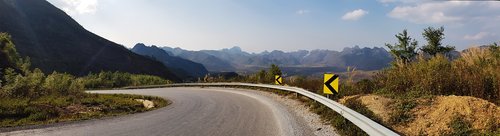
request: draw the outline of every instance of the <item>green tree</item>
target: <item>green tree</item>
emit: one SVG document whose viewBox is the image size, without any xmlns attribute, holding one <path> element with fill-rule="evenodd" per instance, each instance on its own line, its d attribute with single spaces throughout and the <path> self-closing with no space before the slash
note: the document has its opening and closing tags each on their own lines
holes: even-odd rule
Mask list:
<svg viewBox="0 0 500 136">
<path fill-rule="evenodd" d="M 267 81 L 267 77 L 266 72 L 265 70 L 261 70 L 257 73 L 256 78 L 257 76 L 257 82 L 260 83 L 265 83 Z"/>
<path fill-rule="evenodd" d="M 500 58 L 500 47 L 495 41 L 494 43 L 489 45 L 489 49 L 492 54 L 492 56 L 496 58 Z"/>
<path fill-rule="evenodd" d="M 422 51 L 430 55 L 434 56 L 437 54 L 445 54 L 455 49 L 455 47 L 447 45 L 448 46 L 442 46 L 442 45 L 441 41 L 445 38 L 444 35 L 444 27 L 441 27 L 437 29 L 432 27 L 429 27 L 423 30 L 425 31 L 422 33 L 423 37 L 427 40 L 427 44 L 422 47 L 421 50 Z"/>
<path fill-rule="evenodd" d="M 282 71 L 281 70 L 277 65 L 273 64 L 272 63 L 269 69 L 267 79 L 268 79 L 267 82 L 274 82 L 275 75 L 282 75 Z"/>
<path fill-rule="evenodd" d="M 418 42 L 414 39 L 412 39 L 407 33 L 407 31 L 406 28 L 403 32 L 396 35 L 394 36 L 398 39 L 398 43 L 393 44 L 395 45 L 387 44 L 386 45 L 390 50 L 391 55 L 397 60 L 399 60 L 405 63 L 412 61 L 417 54 L 416 50 Z"/>
<path fill-rule="evenodd" d="M 120 87 L 127 86 L 131 84 L 132 84 L 131 74 L 122 72 L 120 72 L 117 71 L 113 73 L 112 81 L 114 81 L 113 87 Z"/>
<path fill-rule="evenodd" d="M 6 79 L 4 78 L 4 74 L 8 73 L 5 71 L 10 68 L 11 69 L 15 71 L 19 71 L 18 66 L 18 64 L 20 60 L 20 58 L 15 48 L 15 46 L 11 40 L 11 36 L 6 33 L 0 33 L 0 84 L 1 82 L 4 86 L 5 85 Z"/>
<path fill-rule="evenodd" d="M 272 63 L 269 70 L 269 74 L 274 78 L 275 75 L 282 75 L 282 71 L 281 70 L 277 65 L 273 64 Z"/>
<path fill-rule="evenodd" d="M 18 54 L 15 48 L 15 46 L 11 40 L 11 36 L 6 33 L 0 33 L 0 68 L 2 68 L 4 69 L 8 67 L 12 68 L 16 68 L 21 58 Z"/>
</svg>

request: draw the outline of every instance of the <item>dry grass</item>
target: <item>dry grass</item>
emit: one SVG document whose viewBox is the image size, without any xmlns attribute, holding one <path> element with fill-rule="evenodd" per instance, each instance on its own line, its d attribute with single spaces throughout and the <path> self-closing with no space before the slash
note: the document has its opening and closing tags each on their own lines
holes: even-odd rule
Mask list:
<svg viewBox="0 0 500 136">
<path fill-rule="evenodd" d="M 378 92 L 386 94 L 391 94 L 408 97 L 417 97 L 429 95 L 451 95 L 472 96 L 484 99 L 492 102 L 498 104 L 500 103 L 500 48 L 493 46 L 492 47 L 483 49 L 475 48 L 469 50 L 463 53 L 461 58 L 451 61 L 443 55 L 438 55 L 429 59 L 422 57 L 417 58 L 415 62 L 407 64 L 396 64 L 392 67 L 381 72 L 375 76 L 373 81 L 377 84 Z"/>
<path fill-rule="evenodd" d="M 492 101 L 499 105 L 500 101 L 500 49 L 492 47 L 488 49 L 473 48 L 463 53 L 461 58 L 453 62 L 453 69 L 456 76 L 456 84 L 457 88 L 456 93 L 460 95 L 464 95 L 477 97 Z"/>
</svg>

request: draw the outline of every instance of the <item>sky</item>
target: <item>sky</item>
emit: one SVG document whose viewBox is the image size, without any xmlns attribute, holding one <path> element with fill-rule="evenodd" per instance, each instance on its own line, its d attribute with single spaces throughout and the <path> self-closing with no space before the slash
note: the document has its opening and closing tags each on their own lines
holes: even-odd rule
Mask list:
<svg viewBox="0 0 500 136">
<path fill-rule="evenodd" d="M 445 38 L 442 44 L 455 46 L 459 50 L 474 46 L 488 44 L 500 41 L 500 1 L 440 1 L 418 0 L 274 0 L 47 0 L 64 11 L 88 30 L 107 39 L 130 48 L 137 43 L 143 43 L 150 45 L 177 47 L 190 50 L 219 49 L 240 46 L 244 51 L 255 52 L 278 50 L 289 51 L 322 49 L 337 50 L 358 45 L 362 47 L 385 47 L 385 43 L 394 43 L 398 41 L 394 35 L 407 29 L 410 35 L 418 41 L 420 46 L 426 44 L 422 34 L 424 28 L 445 26 Z"/>
</svg>

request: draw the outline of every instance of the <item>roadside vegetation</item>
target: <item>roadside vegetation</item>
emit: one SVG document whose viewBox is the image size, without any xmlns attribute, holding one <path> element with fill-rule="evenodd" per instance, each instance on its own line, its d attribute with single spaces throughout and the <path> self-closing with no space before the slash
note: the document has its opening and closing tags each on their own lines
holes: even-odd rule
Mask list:
<svg viewBox="0 0 500 136">
<path fill-rule="evenodd" d="M 153 101 L 155 105 L 153 109 L 166 106 L 169 102 L 161 98 L 134 95 L 114 94 L 90 94 L 83 91 L 87 88 L 108 88 L 135 85 L 142 85 L 166 83 L 169 81 L 156 77 L 144 75 L 135 75 L 117 72 L 113 73 L 109 72 L 102 72 L 98 75 L 91 74 L 86 77 L 79 78 L 68 74 L 55 72 L 47 75 L 37 68 L 31 69 L 29 58 L 21 58 L 18 54 L 8 34 L 4 33 L 0 33 L 0 127 L 9 127 L 25 125 L 42 124 L 65 121 L 89 119 L 94 118 L 140 112 L 152 109 L 144 108 L 143 102 L 139 102 L 135 99 L 141 99 Z M 95 84 L 95 82 L 104 82 L 104 84 Z"/>
<path fill-rule="evenodd" d="M 83 93 L 77 96 L 69 96 L 51 95 L 40 97 L 35 99 L 25 98 L 4 98 L 0 99 L 0 127 L 8 127 L 43 124 L 54 123 L 67 121 L 84 120 L 119 115 L 141 112 L 155 109 L 166 106 L 169 102 L 161 98 L 135 95 L 115 94 L 85 94 Z M 153 101 L 156 107 L 149 109 L 144 107 L 142 103 L 135 100 L 140 99 Z"/>
<path fill-rule="evenodd" d="M 409 36 L 406 30 L 396 35 L 398 42 L 394 44 L 386 44 L 394 58 L 391 66 L 377 72 L 370 79 L 353 79 L 358 72 L 351 68 L 348 69 L 345 76 L 341 78 L 340 93 L 329 98 L 338 101 L 342 99 L 343 104 L 384 125 L 405 135 L 500 135 L 500 113 L 498 106 L 500 102 L 500 48 L 498 43 L 471 48 L 460 52 L 454 52 L 454 46 L 443 45 L 444 33 L 444 27 L 437 28 L 429 27 L 423 30 L 422 35 L 426 41 L 423 46 L 419 47 L 418 42 Z M 361 130 L 335 112 L 318 103 L 307 99 L 299 99 L 309 105 L 312 111 L 321 115 L 324 121 L 336 127 L 341 135 L 365 135 Z M 222 77 L 205 78 L 204 82 L 241 82 L 274 84 L 274 75 L 281 75 L 281 71 L 278 66 L 273 65 L 267 70 L 262 70 L 254 74 L 236 77 L 228 80 Z M 441 109 L 444 113 L 441 118 L 445 118 L 443 126 L 433 126 L 440 129 L 427 131 L 423 128 L 430 127 L 430 124 L 425 124 L 413 134 L 403 129 L 410 123 L 418 123 L 421 118 L 432 112 L 440 113 L 440 111 L 422 110 L 436 108 L 436 105 L 447 107 L 450 113 L 446 113 L 446 109 Z M 297 76 L 285 77 L 284 83 L 287 85 L 300 87 L 315 93 L 322 94 L 323 79 L 315 77 Z M 367 110 L 366 103 L 358 103 L 359 97 L 367 95 L 374 95 L 389 98 L 387 106 L 390 110 L 382 112 L 388 115 L 387 119 L 382 119 L 369 110 Z M 446 104 L 447 101 L 454 101 L 460 104 L 455 106 L 460 107 L 465 105 L 464 109 L 451 109 L 450 104 Z M 358 96 L 353 99 L 346 99 L 347 96 Z M 417 113 L 417 111 L 428 111 L 425 113 Z M 460 111 L 452 114 L 451 110 Z M 289 95 L 286 93 L 277 93 L 283 95 Z M 459 96 L 449 98 L 446 96 Z M 487 115 L 489 117 L 478 117 Z M 464 112 L 459 110 L 468 110 Z M 482 107 L 474 107 L 480 105 Z"/>
<path fill-rule="evenodd" d="M 157 76 L 133 74 L 121 72 L 101 72 L 97 74 L 92 74 L 92 73 L 84 77 L 79 78 L 83 81 L 83 83 L 85 88 L 88 89 L 108 89 L 125 87 L 129 86 L 133 86 L 156 85 L 160 85 L 173 83 L 171 81 L 163 79 L 163 78 Z"/>
</svg>

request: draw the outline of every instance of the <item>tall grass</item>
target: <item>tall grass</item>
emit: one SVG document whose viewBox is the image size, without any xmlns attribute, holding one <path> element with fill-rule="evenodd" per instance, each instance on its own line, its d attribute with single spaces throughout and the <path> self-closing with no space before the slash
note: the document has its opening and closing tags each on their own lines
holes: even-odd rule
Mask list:
<svg viewBox="0 0 500 136">
<path fill-rule="evenodd" d="M 487 49 L 474 48 L 470 49 L 463 53 L 461 58 L 453 62 L 453 67 L 456 77 L 456 89 L 455 93 L 459 95 L 465 95 L 477 97 L 492 101 L 498 104 L 500 103 L 500 48 L 497 46 L 492 46 Z"/>
<path fill-rule="evenodd" d="M 410 94 L 416 97 L 424 95 L 458 95 L 478 97 L 499 104 L 500 102 L 500 49 L 496 46 L 491 46 L 487 48 L 473 48 L 463 52 L 462 57 L 451 61 L 446 57 L 442 55 L 437 55 L 428 59 L 421 56 L 414 62 L 406 64 L 397 64 L 381 72 L 375 76 L 373 80 L 379 92 L 402 95 L 403 94 Z"/>
</svg>

